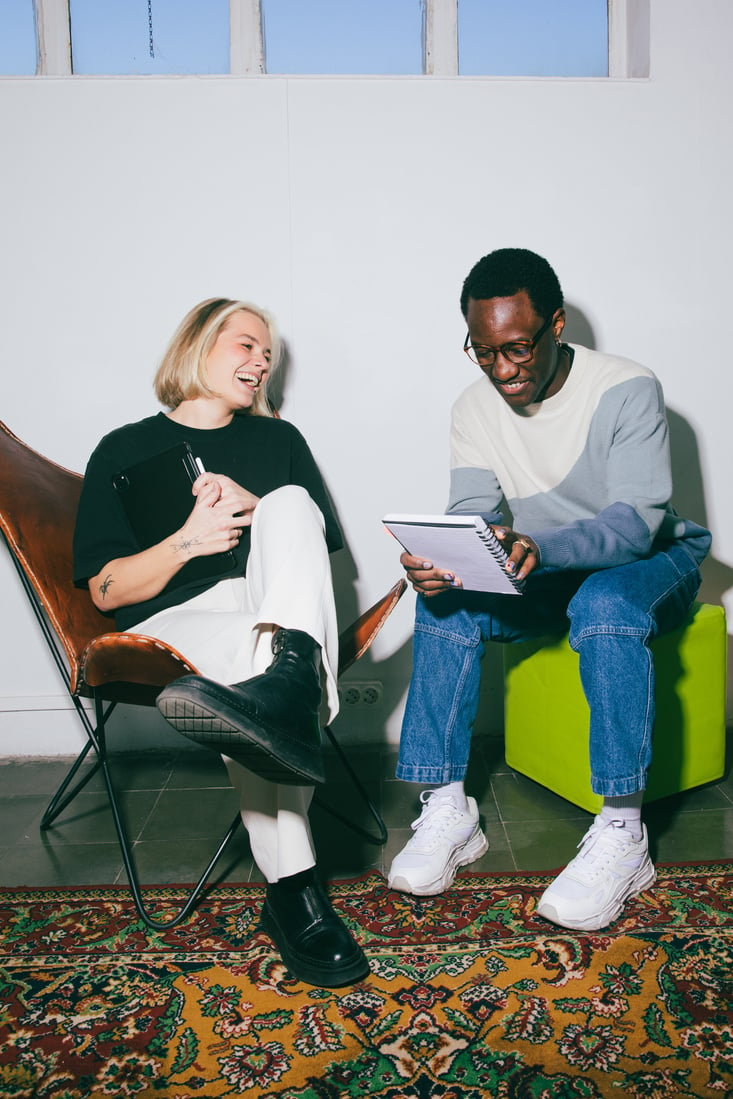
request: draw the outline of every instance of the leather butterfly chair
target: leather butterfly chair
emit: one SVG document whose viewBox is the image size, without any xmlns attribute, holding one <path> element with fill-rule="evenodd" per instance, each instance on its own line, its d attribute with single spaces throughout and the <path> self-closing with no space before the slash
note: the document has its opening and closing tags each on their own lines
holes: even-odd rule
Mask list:
<svg viewBox="0 0 733 1099">
<path fill-rule="evenodd" d="M 202 875 L 175 916 L 165 921 L 153 917 L 145 906 L 123 818 L 110 771 L 105 722 L 118 702 L 153 706 L 160 690 L 170 681 L 198 670 L 181 654 L 162 641 L 134 633 L 110 631 L 110 620 L 96 609 L 87 592 L 72 586 L 72 541 L 76 512 L 83 478 L 43 457 L 24 444 L 0 421 L 0 525 L 22 583 L 85 732 L 88 740 L 44 813 L 40 828 L 46 830 L 98 770 L 102 772 L 127 875 L 138 914 L 149 927 L 160 929 L 174 926 L 190 914 L 214 867 L 242 822 L 238 812 Z M 367 650 L 406 588 L 403 579 L 340 635 L 339 676 Z M 370 842 L 382 845 L 387 839 L 385 824 L 328 726 L 326 734 L 380 830 L 376 838 L 340 816 Z M 95 764 L 78 775 L 91 748 L 96 756 Z M 83 702 L 93 699 L 93 713 Z"/>
</svg>

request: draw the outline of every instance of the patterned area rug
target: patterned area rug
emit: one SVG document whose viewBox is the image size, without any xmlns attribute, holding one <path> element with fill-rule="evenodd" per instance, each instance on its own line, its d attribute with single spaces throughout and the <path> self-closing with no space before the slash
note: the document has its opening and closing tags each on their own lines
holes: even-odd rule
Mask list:
<svg viewBox="0 0 733 1099">
<path fill-rule="evenodd" d="M 186 925 L 161 934 L 144 930 L 123 888 L 0 890 L 1 965 L 0 1096 L 39 1099 L 165 1096 L 174 1099 L 227 1096 L 380 1099 L 527 1099 L 721 1097 L 733 1094 L 733 935 L 731 863 L 697 866 L 661 867 L 657 887 L 632 903 L 609 932 L 578 934 L 557 929 L 534 915 L 536 900 L 549 877 L 534 875 L 465 875 L 441 898 L 421 899 L 390 892 L 376 873 L 334 886 L 331 896 L 371 957 L 372 973 L 361 985 L 338 990 L 314 989 L 292 979 L 257 926 L 262 885 L 216 887 Z M 182 894 L 173 887 L 153 891 L 164 908 Z"/>
</svg>

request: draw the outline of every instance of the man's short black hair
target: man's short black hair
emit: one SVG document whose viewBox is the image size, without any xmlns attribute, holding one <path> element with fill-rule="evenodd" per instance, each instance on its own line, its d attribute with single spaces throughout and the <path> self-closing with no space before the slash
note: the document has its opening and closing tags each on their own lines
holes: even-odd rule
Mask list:
<svg viewBox="0 0 733 1099">
<path fill-rule="evenodd" d="M 547 260 L 530 250 L 518 248 L 504 248 L 496 250 L 480 259 L 470 271 L 464 282 L 460 301 L 462 314 L 466 317 L 469 298 L 484 300 L 497 297 L 510 297 L 524 289 L 527 294 L 538 317 L 547 318 L 563 306 L 563 293 L 557 276 Z"/>
</svg>

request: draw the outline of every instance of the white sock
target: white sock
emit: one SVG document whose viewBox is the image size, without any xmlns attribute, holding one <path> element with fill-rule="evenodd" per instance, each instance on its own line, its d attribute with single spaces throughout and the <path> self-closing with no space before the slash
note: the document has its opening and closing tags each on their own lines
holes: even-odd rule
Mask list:
<svg viewBox="0 0 733 1099">
<path fill-rule="evenodd" d="M 641 814 L 641 806 L 644 792 L 640 791 L 627 796 L 613 797 L 605 797 L 600 816 L 604 822 L 619 820 L 625 822 L 626 826 L 635 839 L 640 839 L 642 835 Z"/>
<path fill-rule="evenodd" d="M 464 781 L 454 781 L 443 786 L 435 787 L 433 792 L 443 795 L 450 795 L 453 799 L 460 810 L 464 812 L 468 809 Z"/>
</svg>

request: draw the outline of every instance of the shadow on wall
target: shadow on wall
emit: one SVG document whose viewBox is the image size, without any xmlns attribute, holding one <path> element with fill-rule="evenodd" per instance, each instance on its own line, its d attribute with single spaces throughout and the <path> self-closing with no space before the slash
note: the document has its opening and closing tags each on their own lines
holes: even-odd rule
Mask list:
<svg viewBox="0 0 733 1099">
<path fill-rule="evenodd" d="M 669 424 L 673 482 L 673 502 L 679 514 L 707 527 L 708 523 L 704 484 L 700 462 L 697 440 L 693 429 L 687 420 L 676 411 L 668 408 L 667 412 Z M 733 569 L 715 557 L 715 542 L 702 567 L 702 582 L 698 598 L 703 602 L 722 605 L 724 595 L 733 585 Z M 728 622 L 729 635 L 727 679 L 729 684 L 733 682 L 733 647 L 730 642 L 732 623 Z"/>
<path fill-rule="evenodd" d="M 349 678 L 361 682 L 379 682 L 382 686 L 382 699 L 377 710 L 373 712 L 366 707 L 353 709 L 342 705 L 341 712 L 334 724 L 334 729 L 340 737 L 345 733 L 351 743 L 360 742 L 378 744 L 388 743 L 386 727 L 395 711 L 401 704 L 411 671 L 411 636 L 399 648 L 383 659 L 376 660 L 371 649 L 359 660 Z M 367 607 L 360 606 L 357 591 L 358 569 L 349 545 L 345 542 L 343 549 L 332 555 L 331 562 L 338 623 L 340 632 L 352 624 Z M 283 418 L 288 419 L 287 407 L 283 407 L 286 398 L 288 378 L 292 359 L 287 343 L 283 341 L 281 364 L 269 386 L 269 397 L 274 408 L 283 410 Z M 331 491 L 327 469 L 320 469 L 334 512 L 343 530 L 339 506 Z M 387 589 L 376 591 L 369 585 L 372 596 L 368 604 L 386 594 Z M 390 583 L 396 583 L 403 575 L 401 567 L 396 563 L 394 576 Z M 306 440 L 315 452 L 318 448 L 318 439 Z M 405 611 L 399 603 L 395 615 Z"/>
<path fill-rule="evenodd" d="M 673 483 L 673 504 L 679 514 L 705 527 L 709 526 L 698 444 L 694 431 L 686 419 L 675 410 L 667 406 Z M 715 546 L 713 542 L 712 551 L 702 566 L 702 583 L 699 595 L 700 601 L 722 606 L 723 596 L 733 585 L 733 569 L 715 557 Z M 566 305 L 567 322 L 564 336 L 568 341 L 595 348 L 595 339 L 591 326 L 581 311 L 570 305 Z M 728 648 L 728 682 L 731 682 L 731 644 Z M 729 636 L 733 624 L 729 622 Z"/>
</svg>

